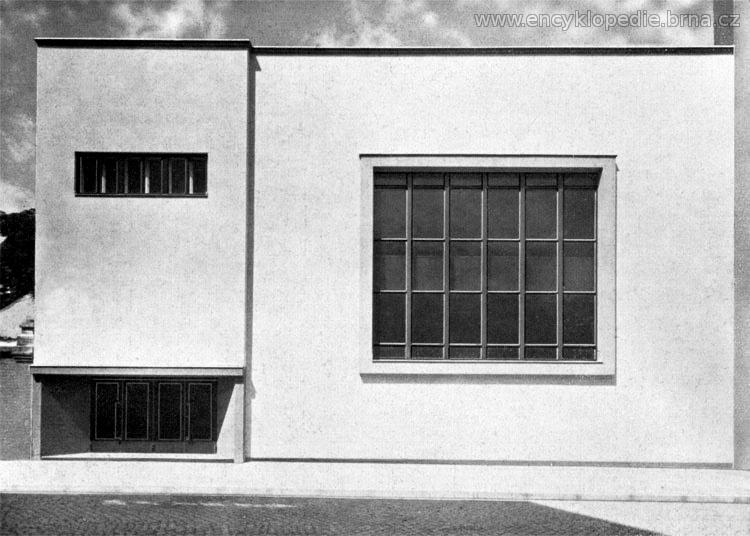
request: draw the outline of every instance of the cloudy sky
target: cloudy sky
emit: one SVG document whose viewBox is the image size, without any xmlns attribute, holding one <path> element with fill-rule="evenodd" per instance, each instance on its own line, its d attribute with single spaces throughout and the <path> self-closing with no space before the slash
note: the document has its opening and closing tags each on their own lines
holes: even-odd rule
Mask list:
<svg viewBox="0 0 750 536">
<path fill-rule="evenodd" d="M 709 27 L 643 27 L 624 26 L 612 28 L 573 26 L 564 31 L 559 28 L 482 27 L 477 24 L 475 15 L 500 13 L 513 14 L 636 14 L 640 11 L 666 18 L 670 14 L 709 14 L 713 8 L 710 0 L 633 0 L 513 1 L 509 0 L 401 1 L 306 1 L 176 0 L 148 2 L 117 0 L 0 0 L 0 210 L 11 211 L 33 206 L 35 142 L 35 36 L 241 38 L 249 39 L 256 45 L 365 46 L 405 46 L 606 45 L 612 46 L 653 44 L 683 46 L 713 44 L 713 30 Z"/>
</svg>

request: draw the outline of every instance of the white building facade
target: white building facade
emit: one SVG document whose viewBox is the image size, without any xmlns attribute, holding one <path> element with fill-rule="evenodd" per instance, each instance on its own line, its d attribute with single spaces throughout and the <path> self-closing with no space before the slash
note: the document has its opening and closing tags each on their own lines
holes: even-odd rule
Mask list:
<svg viewBox="0 0 750 536">
<path fill-rule="evenodd" d="M 735 272 L 734 61 L 731 47 L 676 49 L 419 49 L 343 50 L 253 47 L 246 41 L 160 41 L 39 39 L 38 56 L 37 179 L 37 263 L 34 431 L 37 457 L 150 456 L 154 454 L 229 460 L 287 459 L 662 464 L 732 466 L 735 455 Z"/>
</svg>

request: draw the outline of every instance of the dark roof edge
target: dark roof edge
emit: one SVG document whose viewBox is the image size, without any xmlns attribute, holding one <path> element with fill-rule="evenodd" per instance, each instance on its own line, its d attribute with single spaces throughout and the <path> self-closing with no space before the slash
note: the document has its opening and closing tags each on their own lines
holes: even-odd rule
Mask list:
<svg viewBox="0 0 750 536">
<path fill-rule="evenodd" d="M 130 38 L 105 38 L 51 37 L 39 37 L 34 39 L 38 47 L 81 48 L 185 48 L 189 49 L 202 48 L 237 49 L 247 49 L 252 47 L 249 40 L 245 39 L 152 39 Z"/>
<path fill-rule="evenodd" d="M 526 55 L 647 55 L 696 55 L 733 54 L 734 46 L 676 47 L 640 46 L 636 47 L 529 47 L 525 46 L 513 47 L 399 47 L 386 48 L 340 47 L 331 48 L 311 47 L 293 47 L 253 46 L 252 51 L 258 55 L 295 55 L 328 56 L 345 55 L 358 56 L 397 55 L 432 56 L 467 56 L 494 55 L 503 56 Z"/>
<path fill-rule="evenodd" d="M 299 46 L 253 46 L 249 39 L 161 39 L 113 38 L 44 37 L 34 39 L 39 47 L 84 48 L 189 48 L 249 49 L 259 55 L 315 55 L 325 56 L 348 55 L 361 56 L 394 55 L 447 55 L 467 56 L 476 55 L 693 55 L 733 54 L 734 46 L 677 47 L 659 46 L 592 47 L 580 46 L 556 47 L 536 47 L 516 46 L 494 47 L 335 47 L 330 48 Z"/>
</svg>

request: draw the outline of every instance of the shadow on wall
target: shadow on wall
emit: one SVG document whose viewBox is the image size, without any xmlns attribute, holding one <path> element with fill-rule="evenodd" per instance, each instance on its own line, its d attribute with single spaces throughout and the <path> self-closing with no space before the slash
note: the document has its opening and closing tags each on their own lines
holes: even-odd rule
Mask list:
<svg viewBox="0 0 750 536">
<path fill-rule="evenodd" d="M 444 384 L 481 384 L 534 385 L 576 385 L 599 386 L 616 386 L 616 376 L 577 376 L 555 375 L 500 375 L 496 376 L 488 375 L 412 375 L 378 374 L 376 375 L 362 375 L 362 383 L 385 383 L 392 384 L 397 383 Z"/>
<path fill-rule="evenodd" d="M 78 378 L 49 378 L 53 381 L 42 381 L 41 390 L 41 456 L 88 452 L 90 439 L 89 431 L 90 425 L 90 388 L 89 383 Z"/>
<path fill-rule="evenodd" d="M 251 431 L 252 423 L 251 402 L 255 395 L 255 390 L 252 380 L 253 287 L 254 245 L 254 194 L 255 172 L 255 129 L 256 73 L 261 70 L 256 56 L 249 49 L 248 54 L 247 77 L 247 131 L 246 148 L 247 152 L 246 169 L 246 258 L 245 265 L 246 269 L 245 290 L 245 341 L 244 412 L 242 416 L 244 422 L 242 427 L 244 431 L 243 445 L 245 458 L 249 458 L 251 454 Z"/>
</svg>

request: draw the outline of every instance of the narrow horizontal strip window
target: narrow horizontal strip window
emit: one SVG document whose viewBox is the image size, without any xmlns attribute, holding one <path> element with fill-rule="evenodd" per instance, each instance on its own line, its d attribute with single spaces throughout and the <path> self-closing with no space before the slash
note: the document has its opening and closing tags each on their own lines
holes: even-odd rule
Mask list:
<svg viewBox="0 0 750 536">
<path fill-rule="evenodd" d="M 174 196 L 179 197 L 190 196 L 203 197 L 207 196 L 208 166 L 206 154 L 163 154 L 141 153 L 76 153 L 76 169 L 75 194 L 85 196 Z"/>
<path fill-rule="evenodd" d="M 376 172 L 374 177 L 373 248 L 373 355 L 376 360 L 456 361 L 477 360 L 514 361 L 596 361 L 597 243 L 596 229 L 598 173 L 524 173 L 512 172 L 467 173 L 431 172 Z"/>
</svg>

